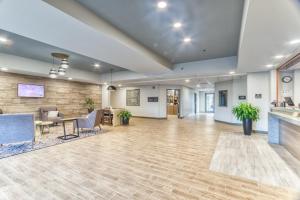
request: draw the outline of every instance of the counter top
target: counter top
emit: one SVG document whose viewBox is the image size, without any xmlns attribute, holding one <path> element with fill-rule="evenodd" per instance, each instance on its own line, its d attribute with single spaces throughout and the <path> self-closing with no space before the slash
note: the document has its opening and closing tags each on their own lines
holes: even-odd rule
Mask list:
<svg viewBox="0 0 300 200">
<path fill-rule="evenodd" d="M 276 112 L 269 112 L 269 116 L 270 115 L 273 117 L 275 117 L 288 122 L 295 125 L 300 126 L 300 117 L 297 117 L 290 114 L 287 114 L 282 112 L 278 112 L 274 111 Z"/>
</svg>

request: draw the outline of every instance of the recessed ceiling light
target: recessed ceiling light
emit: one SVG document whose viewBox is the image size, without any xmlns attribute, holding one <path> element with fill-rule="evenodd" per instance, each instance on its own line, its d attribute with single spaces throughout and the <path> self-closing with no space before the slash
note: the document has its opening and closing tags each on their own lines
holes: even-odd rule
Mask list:
<svg viewBox="0 0 300 200">
<path fill-rule="evenodd" d="M 200 84 L 198 84 L 195 86 L 199 88 L 200 86 Z"/>
<path fill-rule="evenodd" d="M 100 66 L 100 64 L 99 63 L 95 63 L 93 66 L 96 68 L 99 68 Z"/>
<path fill-rule="evenodd" d="M 273 64 L 269 64 L 265 65 L 267 68 L 270 68 L 274 66 Z"/>
<path fill-rule="evenodd" d="M 295 39 L 297 40 L 293 40 L 288 43 L 292 45 L 300 43 L 300 39 Z"/>
<path fill-rule="evenodd" d="M 3 43 L 7 43 L 9 40 L 8 39 L 4 37 L 0 37 L 0 42 Z"/>
<path fill-rule="evenodd" d="M 188 79 L 186 79 L 185 82 L 188 83 L 191 81 Z"/>
<path fill-rule="evenodd" d="M 173 25 L 174 28 L 177 29 L 181 28 L 182 26 L 183 25 L 179 22 L 175 22 Z"/>
<path fill-rule="evenodd" d="M 4 67 L 3 68 L 2 66 L 1 71 L 8 71 L 8 68 Z"/>
<path fill-rule="evenodd" d="M 122 87 L 122 84 L 119 84 L 118 87 Z"/>
<path fill-rule="evenodd" d="M 159 9 L 163 9 L 167 7 L 167 2 L 165 1 L 160 1 L 157 3 L 157 6 Z"/>
<path fill-rule="evenodd" d="M 68 80 L 72 80 L 71 76 L 70 78 L 69 76 Z"/>
<path fill-rule="evenodd" d="M 276 59 L 280 59 L 284 57 L 284 55 L 277 55 L 273 57 Z"/>
<path fill-rule="evenodd" d="M 107 82 L 104 82 L 104 85 L 107 85 Z"/>
<path fill-rule="evenodd" d="M 191 42 L 191 38 L 189 37 L 185 37 L 183 40 L 183 42 L 188 43 L 190 43 Z"/>
<path fill-rule="evenodd" d="M 236 72 L 233 71 L 229 72 L 229 74 L 236 74 L 234 73 Z"/>
</svg>

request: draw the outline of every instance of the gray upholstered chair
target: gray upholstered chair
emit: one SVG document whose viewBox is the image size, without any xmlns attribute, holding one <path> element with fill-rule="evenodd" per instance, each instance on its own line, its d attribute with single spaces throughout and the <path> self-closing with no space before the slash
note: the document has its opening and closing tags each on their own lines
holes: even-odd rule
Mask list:
<svg viewBox="0 0 300 200">
<path fill-rule="evenodd" d="M 4 114 L 0 115 L 0 144 L 7 144 L 25 142 L 33 142 L 34 140 L 35 133 L 34 116 L 33 114 Z"/>
<path fill-rule="evenodd" d="M 43 121 L 53 121 L 51 122 L 55 123 L 59 122 L 63 117 L 64 119 L 64 115 L 62 113 L 58 112 L 58 116 L 57 117 L 53 117 L 49 118 L 48 116 L 48 112 L 51 111 L 57 111 L 57 107 L 53 106 L 49 106 L 47 107 L 41 107 L 39 111 L 40 115 L 40 120 Z"/>
<path fill-rule="evenodd" d="M 101 129 L 100 123 L 98 121 L 99 117 L 98 115 L 99 111 L 97 110 L 95 110 L 89 114 L 85 117 L 81 117 L 77 119 L 78 121 L 78 128 L 75 120 L 74 123 L 74 130 L 75 132 L 75 128 L 83 129 L 87 129 L 94 130 L 95 127 L 97 126 Z"/>
</svg>

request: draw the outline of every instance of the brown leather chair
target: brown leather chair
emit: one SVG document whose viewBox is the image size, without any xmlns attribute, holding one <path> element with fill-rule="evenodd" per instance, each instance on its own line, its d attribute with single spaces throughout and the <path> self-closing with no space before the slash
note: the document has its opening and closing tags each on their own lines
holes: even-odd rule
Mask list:
<svg viewBox="0 0 300 200">
<path fill-rule="evenodd" d="M 102 115 L 103 113 L 101 110 L 97 110 L 95 122 L 94 127 L 98 126 L 100 129 L 101 130 L 102 119 Z"/>
<path fill-rule="evenodd" d="M 53 106 L 48 106 L 50 107 L 41 107 L 39 110 L 40 116 L 40 120 L 43 121 L 53 121 L 51 122 L 55 123 L 59 122 L 63 117 L 64 119 L 64 115 L 62 113 L 58 112 L 58 116 L 56 117 L 48 118 L 48 112 L 51 111 L 57 111 L 57 107 Z"/>
<path fill-rule="evenodd" d="M 3 112 L 1 108 L 0 110 L 0 114 L 3 114 Z"/>
</svg>

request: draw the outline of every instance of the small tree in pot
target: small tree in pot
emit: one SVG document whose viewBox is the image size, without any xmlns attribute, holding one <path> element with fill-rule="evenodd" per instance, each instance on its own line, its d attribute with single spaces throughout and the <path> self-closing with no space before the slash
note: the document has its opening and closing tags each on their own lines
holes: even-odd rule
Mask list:
<svg viewBox="0 0 300 200">
<path fill-rule="evenodd" d="M 129 120 L 132 116 L 131 112 L 127 110 L 125 110 L 121 111 L 118 115 L 119 118 L 120 116 L 123 125 L 127 125 L 129 124 Z"/>
<path fill-rule="evenodd" d="M 252 121 L 257 121 L 259 118 L 259 112 L 260 112 L 259 108 L 253 106 L 249 103 L 242 103 L 237 106 L 234 107 L 232 111 L 236 118 L 241 121 L 243 122 L 243 126 L 244 134 L 247 135 L 251 135 L 252 129 Z"/>
<path fill-rule="evenodd" d="M 88 113 L 90 113 L 94 111 L 95 107 L 95 103 L 93 99 L 89 97 L 85 98 L 85 106 L 87 107 L 88 111 Z"/>
</svg>

